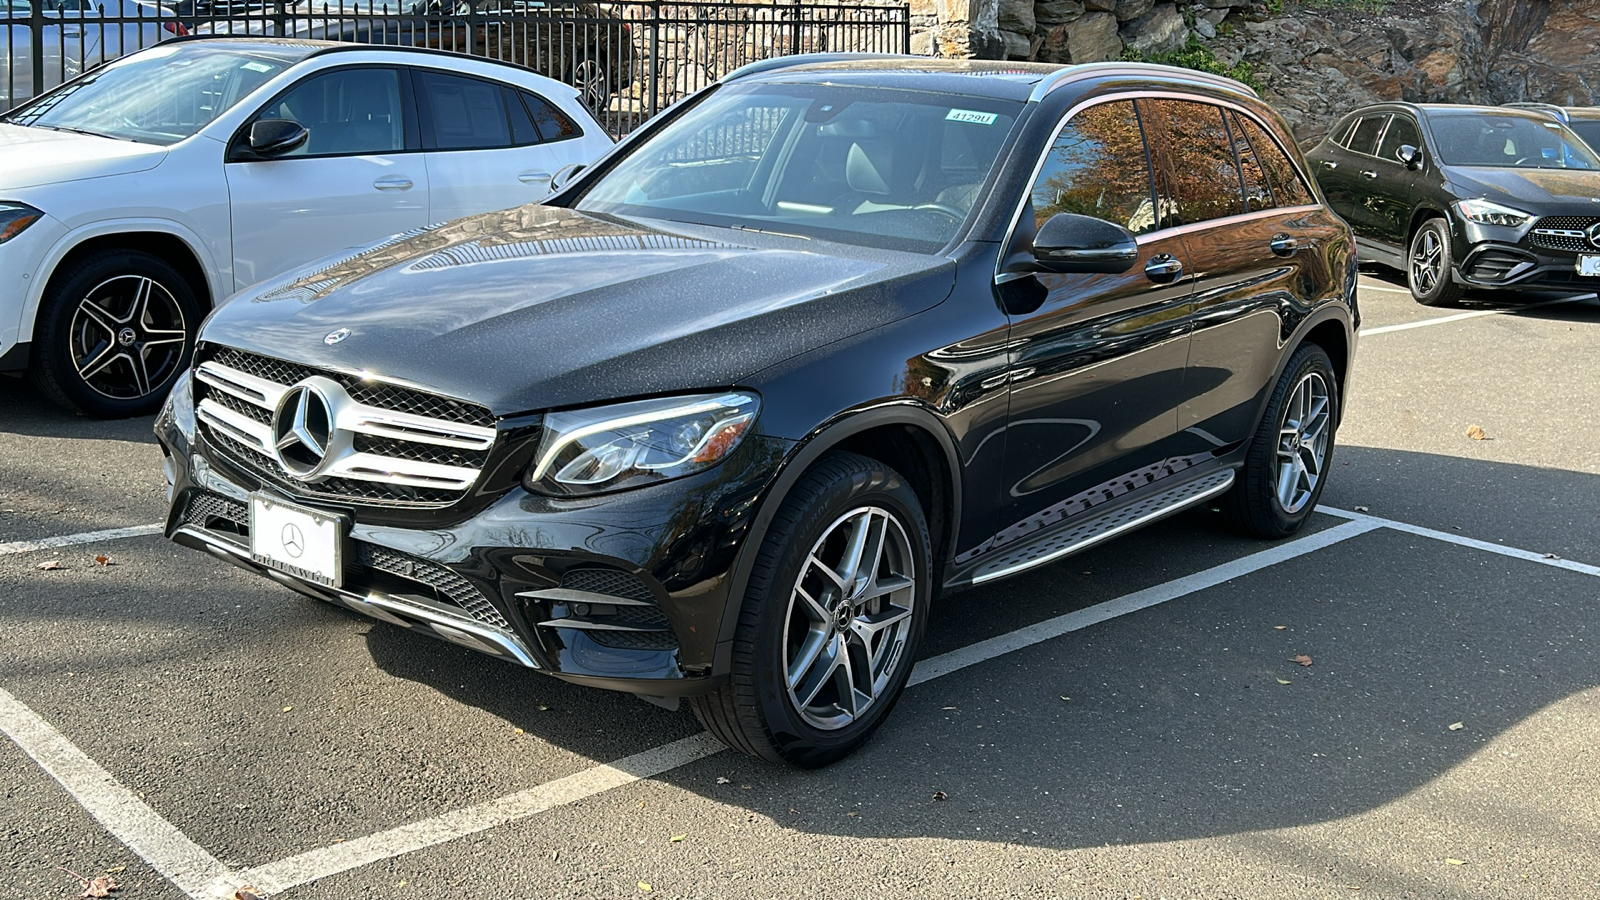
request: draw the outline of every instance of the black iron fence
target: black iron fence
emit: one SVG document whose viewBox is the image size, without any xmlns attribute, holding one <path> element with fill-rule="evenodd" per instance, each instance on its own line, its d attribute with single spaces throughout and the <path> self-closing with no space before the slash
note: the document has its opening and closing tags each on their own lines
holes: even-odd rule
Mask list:
<svg viewBox="0 0 1600 900">
<path fill-rule="evenodd" d="M 772 2 L 677 3 L 648 0 L 608 3 L 535 0 L 87 0 L 0 0 L 0 24 L 7 27 L 0 53 L 0 111 L 107 62 L 180 35 L 261 35 L 436 48 L 513 62 L 578 87 L 589 105 L 613 133 L 623 134 L 673 102 L 747 62 L 806 52 L 908 52 L 911 14 L 904 3 L 879 5 L 791 0 Z"/>
</svg>

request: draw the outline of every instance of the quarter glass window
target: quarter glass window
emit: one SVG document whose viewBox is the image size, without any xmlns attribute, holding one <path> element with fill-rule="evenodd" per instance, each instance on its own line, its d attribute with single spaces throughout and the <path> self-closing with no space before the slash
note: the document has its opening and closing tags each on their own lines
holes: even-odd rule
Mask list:
<svg viewBox="0 0 1600 900">
<path fill-rule="evenodd" d="M 1277 207 L 1291 207 L 1309 205 L 1316 202 L 1311 192 L 1302 179 L 1295 165 L 1279 144 L 1272 138 L 1262 126 L 1247 116 L 1236 116 L 1235 121 L 1241 125 L 1244 134 L 1269 180 Z"/>
</svg>

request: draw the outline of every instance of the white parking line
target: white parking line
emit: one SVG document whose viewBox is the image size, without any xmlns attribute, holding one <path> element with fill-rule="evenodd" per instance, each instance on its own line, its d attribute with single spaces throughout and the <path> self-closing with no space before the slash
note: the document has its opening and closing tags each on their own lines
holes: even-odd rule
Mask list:
<svg viewBox="0 0 1600 900">
<path fill-rule="evenodd" d="M 191 898 L 209 897 L 206 892 L 229 873 L 222 863 L 184 835 L 63 736 L 56 729 L 6 691 L 0 689 L 0 729 L 70 793 L 108 831 Z"/>
<path fill-rule="evenodd" d="M 1382 292 L 1386 292 L 1402 294 L 1410 296 L 1410 291 L 1407 289 L 1402 289 L 1386 285 L 1371 284 L 1364 282 L 1358 282 L 1358 289 L 1374 290 Z"/>
<path fill-rule="evenodd" d="M 234 890 L 248 883 L 271 894 L 517 821 L 664 773 L 722 752 L 722 745 L 704 732 L 501 798 L 241 871 L 232 870 L 195 844 L 13 696 L 0 689 L 0 730 L 34 759 L 119 840 L 157 869 L 193 900 L 231 900 Z M 1348 520 L 1340 525 L 1177 579 L 918 662 L 908 685 L 918 685 L 1080 629 L 1202 591 L 1366 533 L 1388 529 L 1588 575 L 1600 577 L 1600 566 L 1588 565 L 1375 516 L 1328 507 L 1317 510 Z"/>
<path fill-rule="evenodd" d="M 1555 304 L 1568 303 L 1589 299 L 1589 295 L 1575 295 L 1509 308 L 1471 311 L 1412 322 L 1360 330 L 1360 336 L 1367 337 L 1387 333 L 1437 325 L 1480 317 L 1519 313 L 1525 311 Z"/>
<path fill-rule="evenodd" d="M 96 543 L 161 533 L 163 526 L 159 523 L 52 537 L 29 541 L 0 543 L 0 556 L 33 552 L 91 543 Z"/>
</svg>

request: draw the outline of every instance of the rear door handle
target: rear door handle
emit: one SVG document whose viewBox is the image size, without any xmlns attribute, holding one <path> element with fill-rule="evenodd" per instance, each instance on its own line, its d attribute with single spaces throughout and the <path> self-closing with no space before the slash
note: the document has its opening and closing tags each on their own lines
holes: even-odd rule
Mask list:
<svg viewBox="0 0 1600 900">
<path fill-rule="evenodd" d="M 1293 255 L 1297 250 L 1299 246 L 1297 239 L 1287 234 L 1278 234 L 1273 236 L 1269 242 L 1269 247 L 1274 254 L 1287 257 Z"/>
<path fill-rule="evenodd" d="M 1368 179 L 1376 179 L 1378 175 L 1377 171 L 1361 170 L 1359 174 Z"/>
<path fill-rule="evenodd" d="M 547 183 L 552 180 L 552 174 L 545 172 L 524 172 L 518 175 L 518 180 L 522 183 L 526 184 Z"/>
<path fill-rule="evenodd" d="M 1165 284 L 1177 280 L 1183 274 L 1183 265 L 1178 259 L 1168 254 L 1157 254 L 1148 261 L 1144 269 L 1146 275 L 1153 282 Z"/>
<path fill-rule="evenodd" d="M 1337 169 L 1339 163 L 1331 161 L 1326 161 L 1326 160 L 1321 163 L 1323 167 L 1330 170 Z"/>
<path fill-rule="evenodd" d="M 377 190 L 408 190 L 413 187 L 413 181 L 408 177 L 400 175 L 379 178 L 372 183 Z"/>
</svg>

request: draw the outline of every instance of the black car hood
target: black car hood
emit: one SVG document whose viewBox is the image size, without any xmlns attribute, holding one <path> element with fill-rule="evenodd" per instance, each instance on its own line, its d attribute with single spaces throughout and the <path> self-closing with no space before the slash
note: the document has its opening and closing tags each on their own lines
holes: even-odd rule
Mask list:
<svg viewBox="0 0 1600 900">
<path fill-rule="evenodd" d="M 560 208 L 529 206 L 474 216 L 391 239 L 351 257 L 327 262 L 242 292 L 218 310 L 204 327 L 200 339 L 325 368 L 370 373 L 483 404 L 501 415 L 650 394 L 732 386 L 749 374 L 807 351 L 910 315 L 943 302 L 952 288 L 954 267 L 948 259 L 752 234 L 750 244 L 727 242 L 738 231 L 689 227 L 681 234 Z M 344 328 L 350 336 L 331 345 L 324 338 Z"/>
<path fill-rule="evenodd" d="M 1457 196 L 1465 198 L 1484 198 L 1530 212 L 1537 216 L 1556 215 L 1590 215 L 1600 218 L 1600 170 L 1448 166 L 1444 170 L 1448 179 L 1456 188 Z"/>
</svg>

